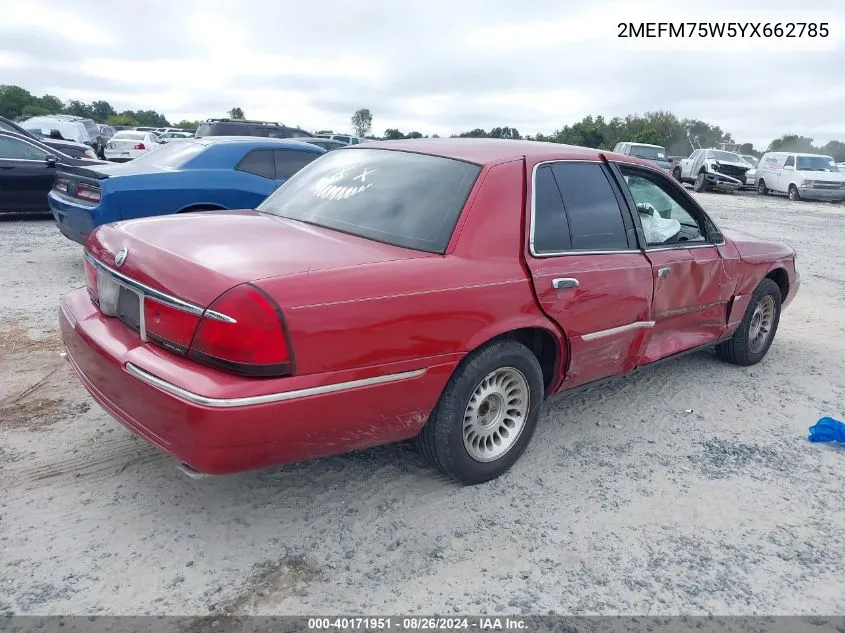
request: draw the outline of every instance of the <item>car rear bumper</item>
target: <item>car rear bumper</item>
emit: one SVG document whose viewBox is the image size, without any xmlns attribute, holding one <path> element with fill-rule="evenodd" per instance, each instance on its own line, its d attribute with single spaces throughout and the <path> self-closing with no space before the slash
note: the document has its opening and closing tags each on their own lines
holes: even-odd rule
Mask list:
<svg viewBox="0 0 845 633">
<path fill-rule="evenodd" d="M 799 187 L 798 189 L 800 197 L 813 200 L 826 201 L 845 201 L 845 190 L 810 188 Z"/>
<path fill-rule="evenodd" d="M 98 216 L 101 215 L 99 206 L 89 206 L 72 202 L 51 191 L 48 194 L 48 203 L 59 231 L 70 239 L 79 243 L 84 244 L 88 236 L 99 224 L 104 223 L 98 221 Z"/>
<path fill-rule="evenodd" d="M 148 150 L 130 150 L 108 149 L 104 149 L 104 155 L 107 160 L 113 162 L 126 162 L 145 154 Z"/>
<path fill-rule="evenodd" d="M 115 319 L 103 316 L 91 301 L 84 287 L 65 295 L 60 304 L 60 326 L 69 362 L 95 400 L 121 423 L 180 462 L 201 473 L 224 474 L 305 460 L 414 437 L 422 427 L 458 361 L 430 365 L 424 362 L 260 381 L 231 375 L 198 364 L 141 342 L 138 334 Z"/>
</svg>

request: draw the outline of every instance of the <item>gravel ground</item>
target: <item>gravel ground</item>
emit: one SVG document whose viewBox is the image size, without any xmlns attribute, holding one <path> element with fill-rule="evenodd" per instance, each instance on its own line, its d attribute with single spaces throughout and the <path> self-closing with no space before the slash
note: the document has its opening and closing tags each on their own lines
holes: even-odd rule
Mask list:
<svg viewBox="0 0 845 633">
<path fill-rule="evenodd" d="M 82 284 L 81 248 L 60 236 L 50 221 L 0 222 L 0 317 L 0 603 L 0 614 L 223 614 L 395 613 L 744 614 L 845 614 L 845 448 L 808 443 L 807 428 L 823 415 L 845 418 L 845 206 L 738 195 L 704 194 L 697 196 L 721 224 L 785 241 L 798 249 L 803 287 L 783 319 L 767 360 L 749 369 L 722 364 L 710 352 L 691 355 L 613 384 L 548 402 L 532 445 L 509 474 L 489 484 L 464 489 L 436 476 L 409 445 L 390 446 L 293 466 L 221 478 L 192 480 L 179 473 L 169 460 L 115 422 L 92 401 L 59 355 L 56 305 L 61 294 Z"/>
</svg>

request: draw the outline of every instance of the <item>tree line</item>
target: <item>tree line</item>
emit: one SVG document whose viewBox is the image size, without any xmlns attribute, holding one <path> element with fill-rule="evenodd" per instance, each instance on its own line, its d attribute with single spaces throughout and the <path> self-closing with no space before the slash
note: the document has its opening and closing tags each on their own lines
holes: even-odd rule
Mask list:
<svg viewBox="0 0 845 633">
<path fill-rule="evenodd" d="M 665 147 L 669 155 L 689 156 L 693 148 L 692 140 L 700 147 L 717 147 L 721 144 L 737 145 L 740 153 L 760 157 L 766 151 L 793 151 L 828 155 L 838 162 L 845 162 L 845 142 L 834 140 L 822 145 L 815 145 L 813 139 L 794 134 L 786 134 L 774 139 L 764 150 L 758 150 L 750 143 L 737 143 L 731 134 L 714 125 L 695 119 L 680 119 L 672 113 L 658 111 L 606 120 L 603 116 L 587 116 L 580 121 L 563 127 L 550 134 L 521 135 L 517 129 L 508 126 L 492 128 L 488 131 L 482 127 L 450 136 L 455 137 L 471 137 L 521 139 L 576 145 L 611 150 L 620 142 L 648 143 Z M 389 128 L 383 134 L 385 140 L 424 137 L 418 132 L 404 133 L 397 129 Z"/>
<path fill-rule="evenodd" d="M 87 103 L 77 100 L 63 101 L 55 96 L 47 94 L 39 98 L 20 86 L 0 84 L 0 115 L 12 120 L 52 114 L 65 114 L 89 118 L 99 123 L 114 125 L 164 127 L 196 128 L 200 122 L 183 120 L 173 126 L 164 115 L 154 110 L 125 110 L 119 112 L 105 100 L 98 100 Z"/>
<path fill-rule="evenodd" d="M 691 138 L 702 147 L 715 147 L 722 143 L 735 144 L 732 135 L 719 127 L 697 119 L 679 118 L 671 112 L 657 111 L 607 119 L 601 115 L 584 117 L 581 121 L 564 126 L 550 134 L 522 135 L 515 127 L 499 126 L 489 129 L 477 128 L 450 136 L 538 140 L 612 150 L 618 142 L 626 141 L 652 144 L 664 146 L 670 155 L 687 155 L 692 151 Z M 126 110 L 118 112 L 107 101 L 99 100 L 87 103 L 77 100 L 65 102 L 52 95 L 37 97 L 21 87 L 10 85 L 0 85 L 0 115 L 14 120 L 38 115 L 63 113 L 90 118 L 97 122 L 115 125 L 165 127 L 172 125 L 164 115 L 154 110 Z M 739 144 L 740 153 L 760 156 L 765 151 L 797 151 L 830 155 L 838 162 L 845 161 L 845 143 L 835 140 L 822 145 L 815 145 L 813 139 L 794 134 L 784 134 L 771 142 L 764 151 L 757 150 L 749 143 Z M 373 115 L 369 109 L 363 107 L 354 113 L 350 121 L 357 134 L 363 138 L 372 128 Z M 406 133 L 394 128 L 387 128 L 381 138 L 389 140 L 423 138 L 429 136 L 415 130 Z M 173 127 L 193 129 L 199 126 L 199 121 L 182 120 Z M 235 107 L 229 111 L 230 118 L 244 118 L 243 108 Z"/>
</svg>

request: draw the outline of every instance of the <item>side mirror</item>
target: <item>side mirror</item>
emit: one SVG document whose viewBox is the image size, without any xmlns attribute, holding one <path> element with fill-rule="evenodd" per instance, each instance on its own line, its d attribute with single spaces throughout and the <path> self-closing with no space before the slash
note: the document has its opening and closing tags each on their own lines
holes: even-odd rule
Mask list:
<svg viewBox="0 0 845 633">
<path fill-rule="evenodd" d="M 710 234 L 710 241 L 714 244 L 719 244 L 725 241 L 725 239 L 722 233 L 717 231 L 715 231 Z"/>
<path fill-rule="evenodd" d="M 58 158 L 54 155 L 48 154 L 44 159 L 48 167 L 55 167 L 58 161 Z"/>
<path fill-rule="evenodd" d="M 790 165 L 790 166 L 785 165 L 783 168 L 785 170 L 794 170 L 794 167 Z"/>
</svg>

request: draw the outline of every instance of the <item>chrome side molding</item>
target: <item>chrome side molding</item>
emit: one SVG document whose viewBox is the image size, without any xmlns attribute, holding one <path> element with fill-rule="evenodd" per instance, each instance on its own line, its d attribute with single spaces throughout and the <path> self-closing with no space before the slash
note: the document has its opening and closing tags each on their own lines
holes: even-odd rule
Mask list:
<svg viewBox="0 0 845 633">
<path fill-rule="evenodd" d="M 128 362 L 125 366 L 126 371 L 134 377 L 149 385 L 194 404 L 215 408 L 227 408 L 247 406 L 279 402 L 370 386 L 416 378 L 426 373 L 426 368 L 356 380 L 342 382 L 290 391 L 234 398 L 215 398 L 199 395 L 172 384 Z"/>
</svg>

